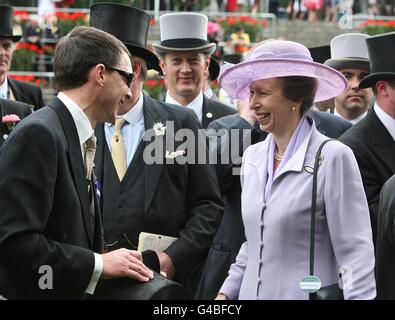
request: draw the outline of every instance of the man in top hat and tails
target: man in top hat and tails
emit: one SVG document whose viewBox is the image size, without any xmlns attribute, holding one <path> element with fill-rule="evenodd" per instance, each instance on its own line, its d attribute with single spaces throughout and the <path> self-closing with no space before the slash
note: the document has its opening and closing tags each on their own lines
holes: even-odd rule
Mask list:
<svg viewBox="0 0 395 320">
<path fill-rule="evenodd" d="M 395 51 L 395 32 L 368 37 L 366 40 L 370 61 L 370 74 L 363 78 L 359 86 L 362 88 L 372 88 L 376 99 L 374 106 L 368 113 L 366 117 L 341 136 L 340 140 L 352 149 L 356 157 L 360 169 L 369 206 L 374 240 L 376 235 L 377 217 L 379 199 L 379 195 L 383 185 L 395 172 L 395 163 L 394 159 L 395 151 L 395 60 L 392 55 Z"/>
<path fill-rule="evenodd" d="M 330 43 L 331 55 L 331 59 L 325 61 L 325 64 L 341 72 L 346 78 L 348 82 L 348 87 L 342 94 L 334 99 L 334 114 L 339 116 L 355 124 L 365 117 L 372 100 L 373 95 L 370 88 L 359 88 L 360 81 L 369 73 L 369 58 L 365 40 L 369 35 L 357 33 L 340 34 L 333 38 Z"/>
<path fill-rule="evenodd" d="M 191 151 L 182 141 L 174 141 L 174 134 L 185 128 L 192 133 L 196 143 L 206 139 L 197 131 L 202 127 L 192 110 L 157 101 L 142 92 L 143 83 L 146 77 L 147 68 L 159 69 L 158 60 L 154 54 L 145 48 L 149 26 L 150 16 L 139 9 L 116 4 L 94 4 L 90 11 L 90 25 L 104 30 L 114 35 L 124 43 L 132 54 L 132 64 L 135 77 L 131 86 L 132 95 L 120 107 L 115 125 L 106 123 L 97 127 L 98 146 L 95 171 L 101 186 L 101 203 L 106 240 L 113 245 L 110 250 L 123 246 L 134 248 L 138 246 L 140 232 L 146 232 L 179 238 L 166 249 L 158 253 L 156 266 L 150 254 L 150 266 L 166 273 L 168 277 L 176 280 L 184 285 L 192 298 L 199 276 L 199 269 L 207 254 L 210 244 L 218 226 L 223 207 L 214 166 L 178 161 L 183 158 L 183 153 Z M 148 150 L 159 142 L 163 147 L 156 162 L 151 164 Z M 156 127 L 159 134 L 147 140 L 144 135 Z M 119 154 L 119 147 L 114 140 L 115 134 L 119 136 L 124 150 Z M 170 141 L 175 145 L 171 150 L 168 144 Z M 121 121 L 122 129 L 116 128 Z"/>
<path fill-rule="evenodd" d="M 0 5 L 0 98 L 2 98 L 24 102 L 32 106 L 32 108 L 36 110 L 44 105 L 41 89 L 35 85 L 11 79 L 12 78 L 7 77 L 7 72 L 10 70 L 13 52 L 15 48 L 15 43 L 19 41 L 22 36 L 13 34 L 13 11 L 12 7 Z"/>
<path fill-rule="evenodd" d="M 202 124 L 203 128 L 207 128 L 208 124 L 212 121 L 219 118 L 236 112 L 235 110 L 219 102 L 206 98 L 203 94 L 203 84 L 208 75 L 210 62 L 210 55 L 215 51 L 216 45 L 207 41 L 207 27 L 208 19 L 206 15 L 195 13 L 171 13 L 160 16 L 160 26 L 161 44 L 153 44 L 155 52 L 160 56 L 160 63 L 167 85 L 167 89 L 166 102 L 171 103 L 193 109 Z"/>
</svg>

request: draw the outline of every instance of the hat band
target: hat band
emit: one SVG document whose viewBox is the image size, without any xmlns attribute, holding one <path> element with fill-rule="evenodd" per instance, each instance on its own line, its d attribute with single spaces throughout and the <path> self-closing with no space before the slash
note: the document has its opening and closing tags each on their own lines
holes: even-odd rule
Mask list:
<svg viewBox="0 0 395 320">
<path fill-rule="evenodd" d="M 165 40 L 161 42 L 161 46 L 165 47 L 176 48 L 198 48 L 206 45 L 210 43 L 209 42 L 205 40 L 193 38 L 183 38 L 181 39 L 175 39 Z"/>
<path fill-rule="evenodd" d="M 298 60 L 313 61 L 313 59 L 309 56 L 303 53 L 277 53 L 267 52 L 263 53 L 258 50 L 257 50 L 256 54 L 253 50 L 250 54 L 248 54 L 245 60 L 247 61 L 259 59 L 293 59 Z"/>
</svg>

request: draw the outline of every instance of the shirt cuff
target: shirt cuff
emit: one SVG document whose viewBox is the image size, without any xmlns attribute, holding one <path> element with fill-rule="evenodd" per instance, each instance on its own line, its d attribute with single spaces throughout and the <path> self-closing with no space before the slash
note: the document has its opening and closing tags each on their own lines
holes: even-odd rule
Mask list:
<svg viewBox="0 0 395 320">
<path fill-rule="evenodd" d="M 93 294 L 96 288 L 98 282 L 102 273 L 103 269 L 103 260 L 100 254 L 94 253 L 95 263 L 93 273 L 90 281 L 85 292 L 89 294 Z"/>
</svg>

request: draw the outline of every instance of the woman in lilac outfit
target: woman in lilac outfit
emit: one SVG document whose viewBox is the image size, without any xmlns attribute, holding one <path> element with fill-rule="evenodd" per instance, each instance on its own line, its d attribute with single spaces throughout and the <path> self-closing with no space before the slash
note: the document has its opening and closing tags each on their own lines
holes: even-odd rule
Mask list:
<svg viewBox="0 0 395 320">
<path fill-rule="evenodd" d="M 242 188 L 242 215 L 245 229 L 246 241 L 242 246 L 235 262 L 216 299 L 309 299 L 309 294 L 301 289 L 300 282 L 309 272 L 310 224 L 313 170 L 315 155 L 321 143 L 328 139 L 317 131 L 313 120 L 305 114 L 315 101 L 323 101 L 341 94 L 346 87 L 346 80 L 340 73 L 326 66 L 313 62 L 308 49 L 296 42 L 274 40 L 263 43 L 250 52 L 242 63 L 225 67 L 219 79 L 221 85 L 234 99 L 249 100 L 250 107 L 255 113 L 261 129 L 270 133 L 264 142 L 250 146 L 244 153 L 241 178 Z M 374 272 L 375 261 L 368 207 L 357 163 L 351 150 L 338 141 L 330 141 L 324 146 L 318 172 L 315 238 L 315 276 L 319 278 L 322 287 L 339 283 L 339 272 L 342 275 L 344 299 L 373 299 L 376 295 Z"/>
</svg>

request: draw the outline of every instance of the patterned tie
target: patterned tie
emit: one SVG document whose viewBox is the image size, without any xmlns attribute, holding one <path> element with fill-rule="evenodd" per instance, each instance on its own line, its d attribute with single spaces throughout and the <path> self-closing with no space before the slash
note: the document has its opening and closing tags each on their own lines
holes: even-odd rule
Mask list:
<svg viewBox="0 0 395 320">
<path fill-rule="evenodd" d="M 96 149 L 96 138 L 93 134 L 85 143 L 85 160 L 86 178 L 88 186 L 89 207 L 90 211 L 91 229 L 92 234 L 94 234 L 95 217 L 94 196 L 94 190 L 92 190 L 91 186 L 92 182 L 91 181 L 92 173 L 94 166 L 94 161 Z"/>
<path fill-rule="evenodd" d="M 96 138 L 93 134 L 85 143 L 85 159 L 86 179 L 87 181 L 91 181 L 91 177 L 94 165 L 94 161 L 96 149 Z M 89 189 L 89 182 L 88 184 L 88 191 Z"/>
<path fill-rule="evenodd" d="M 125 119 L 121 118 L 117 118 L 115 125 L 115 130 L 112 137 L 111 144 L 111 151 L 113 162 L 117 172 L 120 182 L 122 180 L 126 172 L 126 152 L 123 138 L 122 137 L 121 129 L 125 122 Z"/>
</svg>

